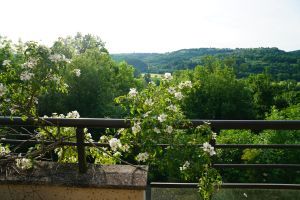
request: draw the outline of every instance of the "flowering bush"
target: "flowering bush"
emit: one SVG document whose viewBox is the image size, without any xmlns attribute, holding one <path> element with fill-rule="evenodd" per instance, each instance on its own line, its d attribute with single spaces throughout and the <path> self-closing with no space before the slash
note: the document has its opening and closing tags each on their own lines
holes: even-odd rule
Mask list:
<svg viewBox="0 0 300 200">
<path fill-rule="evenodd" d="M 102 136 L 99 141 L 99 143 L 109 143 L 110 149 L 106 147 L 98 147 L 96 146 L 88 148 L 85 148 L 85 152 L 87 156 L 94 160 L 94 163 L 99 164 L 115 164 L 121 155 L 120 151 L 125 151 L 127 146 L 123 147 L 118 139 L 106 136 Z M 41 128 L 37 129 L 38 134 L 36 136 L 38 140 L 43 141 L 51 140 L 60 141 L 76 142 L 76 128 L 72 127 L 59 127 L 61 128 L 53 127 L 47 127 L 45 128 Z M 67 163 L 77 163 L 78 161 L 77 146 L 58 146 L 54 150 L 58 157 L 58 162 Z M 72 118 L 76 119 L 81 117 L 77 111 L 73 111 L 66 114 L 66 116 L 62 114 L 53 113 L 51 117 L 54 118 Z M 89 133 L 87 128 L 84 128 L 85 142 L 90 143 L 95 142 L 92 137 L 91 133 Z M 34 147 L 38 150 L 43 148 L 43 144 L 39 144 Z M 48 116 L 44 116 L 44 120 L 48 118 Z"/>
<path fill-rule="evenodd" d="M 132 87 L 127 95 L 116 98 L 116 102 L 128 111 L 132 126 L 128 129 L 111 130 L 107 129 L 106 134 L 101 136 L 98 142 L 108 144 L 101 147 L 91 144 L 92 147 L 85 148 L 86 155 L 97 164 L 112 164 L 123 161 L 135 162 L 150 165 L 152 173 L 149 178 L 156 179 L 174 180 L 178 179 L 186 181 L 199 181 L 199 191 L 203 199 L 211 199 L 216 186 L 220 186 L 221 180 L 218 172 L 210 166 L 215 153 L 214 147 L 207 142 L 215 138 L 216 134 L 212 132 L 208 123 L 194 128 L 182 111 L 181 106 L 183 100 L 193 88 L 192 84 L 189 80 L 175 85 L 171 73 L 166 73 L 159 86 L 151 82 L 144 90 L 140 91 Z M 9 42 L 5 44 L 4 50 L 0 48 L 5 58 L 0 64 L 0 115 L 31 117 L 37 117 L 38 98 L 50 90 L 66 92 L 68 87 L 61 75 L 69 60 L 63 55 L 53 53 L 50 49 L 32 42 L 13 48 Z M 78 161 L 76 146 L 58 146 L 61 141 L 76 142 L 76 129 L 72 127 L 43 127 L 35 130 L 34 138 L 43 142 L 29 150 L 25 155 L 13 156 L 16 165 L 19 169 L 24 170 L 32 168 L 35 158 L 41 158 L 48 151 L 54 150 L 58 157 L 58 162 L 73 163 Z M 60 118 L 80 118 L 78 111 L 72 111 L 66 115 L 53 113 L 51 117 Z M 0 146 L 0 157 L 6 157 L 11 153 L 8 146 Z M 86 142 L 94 142 L 92 135 L 84 128 Z M 72 76 L 81 77 L 81 70 L 76 68 L 71 71 Z M 49 140 L 57 142 L 57 144 L 46 146 L 42 143 Z M 46 115 L 43 120 L 48 120 Z"/>
<path fill-rule="evenodd" d="M 35 42 L 21 43 L 16 45 L 7 40 L 3 40 L 0 37 L 0 116 L 22 116 L 23 120 L 29 117 L 39 120 L 37 110 L 39 101 L 38 98 L 51 90 L 62 92 L 67 92 L 68 85 L 64 81 L 61 75 L 64 70 L 66 65 L 69 61 L 64 55 L 56 54 L 50 49 Z M 32 168 L 33 160 L 32 154 L 33 148 L 26 154 L 16 154 L 15 150 L 19 148 L 19 146 L 15 146 L 11 153 L 9 146 L 4 147 L 0 144 L 0 158 L 5 158 L 5 162 L 14 161 L 17 168 L 23 170 Z M 9 135 L 9 130 L 2 126 L 0 133 L 4 135 Z M 18 133 L 22 133 L 15 129 L 11 128 L 11 131 Z M 29 133 L 30 131 L 24 128 L 23 128 L 23 132 Z"/>
<path fill-rule="evenodd" d="M 55 54 L 48 48 L 33 42 L 29 42 L 25 44 L 15 45 L 12 44 L 8 41 L 0 41 L 4 47 L 1 49 L 1 53 L 4 60 L 0 61 L 0 115 L 13 115 L 18 116 L 22 115 L 28 117 L 37 117 L 37 112 L 38 98 L 50 90 L 56 90 L 62 92 L 66 92 L 68 86 L 63 80 L 61 76 L 61 72 L 69 61 L 62 55 Z"/>
<path fill-rule="evenodd" d="M 180 179 L 186 181 L 191 181 L 198 180 L 200 194 L 203 199 L 211 199 L 216 187 L 221 184 L 221 178 L 218 172 L 210 166 L 213 158 L 216 153 L 213 146 L 207 142 L 216 138 L 216 134 L 211 131 L 209 123 L 193 128 L 192 125 L 185 116 L 181 109 L 182 100 L 192 89 L 192 83 L 189 81 L 182 82 L 176 85 L 172 81 L 173 77 L 170 73 L 166 73 L 162 81 L 158 86 L 152 82 L 142 91 L 138 91 L 132 87 L 127 95 L 116 98 L 116 102 L 122 105 L 125 109 L 129 110 L 132 127 L 129 129 L 123 129 L 118 136 L 122 144 L 128 144 L 132 147 L 127 155 L 127 159 L 134 159 L 139 163 L 145 163 L 150 165 L 151 171 L 156 173 L 150 174 L 150 178 L 173 180 L 180 174 Z M 196 147 L 197 144 L 203 144 L 202 147 Z"/>
</svg>

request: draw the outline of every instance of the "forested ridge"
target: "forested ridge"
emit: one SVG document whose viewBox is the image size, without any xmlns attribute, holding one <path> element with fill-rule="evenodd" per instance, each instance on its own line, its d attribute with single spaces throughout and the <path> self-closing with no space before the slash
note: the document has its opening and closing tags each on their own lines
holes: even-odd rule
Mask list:
<svg viewBox="0 0 300 200">
<path fill-rule="evenodd" d="M 288 52 L 275 48 L 246 48 L 230 49 L 226 48 L 222 49 L 214 48 L 200 48 L 196 49 L 186 49 L 165 53 L 139 53 L 117 54 L 112 54 L 112 58 L 117 61 L 125 61 L 143 73 L 158 73 L 171 72 L 176 70 L 191 69 L 198 65 L 202 65 L 206 56 L 213 56 L 219 58 L 232 67 L 239 78 L 249 76 L 247 75 L 262 73 L 266 70 L 275 80 L 284 80 L 291 79 L 299 81 L 300 79 L 300 50 Z"/>
</svg>

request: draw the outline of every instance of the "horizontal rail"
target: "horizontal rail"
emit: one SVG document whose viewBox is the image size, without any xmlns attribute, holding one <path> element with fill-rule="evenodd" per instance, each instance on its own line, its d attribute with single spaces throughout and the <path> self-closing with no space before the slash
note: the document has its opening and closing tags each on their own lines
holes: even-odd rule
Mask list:
<svg viewBox="0 0 300 200">
<path fill-rule="evenodd" d="M 300 189 L 300 184 L 280 184 L 262 183 L 222 183 L 221 187 L 224 188 L 235 188 L 254 189 Z M 160 182 L 153 182 L 149 185 L 153 188 L 193 188 L 198 189 L 198 183 L 180 183 Z"/>
<path fill-rule="evenodd" d="M 19 117 L 0 117 L 0 125 L 9 126 L 49 126 L 72 127 L 79 127 L 110 128 L 130 128 L 130 120 L 122 119 L 96 118 L 81 118 L 77 119 L 65 118 L 39 118 L 39 120 L 34 119 L 30 118 L 26 120 L 23 120 Z M 265 129 L 282 130 L 300 130 L 300 120 L 201 120 L 195 119 L 190 121 L 194 127 L 195 126 L 202 125 L 206 123 L 210 123 L 210 126 L 214 129 L 244 129 L 261 130 Z M 183 129 L 187 127 L 182 126 Z"/>
<path fill-rule="evenodd" d="M 289 148 L 299 148 L 300 150 L 300 144 L 218 144 L 214 145 L 215 148 L 219 148 L 223 149 L 228 148 L 236 148 L 240 149 L 253 148 L 270 148 L 274 149 Z"/>
<path fill-rule="evenodd" d="M 38 144 L 42 144 L 49 145 L 54 143 L 56 141 L 52 141 L 34 140 L 25 140 L 9 139 L 5 139 L 1 138 L 0 140 L 0 144 L 2 142 L 10 144 L 20 144 L 20 143 L 33 145 Z M 87 142 L 82 144 L 85 146 L 88 146 L 93 147 L 91 146 L 105 147 L 109 147 L 109 144 L 107 143 L 101 143 L 91 142 Z M 74 142 L 63 141 L 58 144 L 61 146 L 77 146 L 77 144 L 78 143 Z"/>
<path fill-rule="evenodd" d="M 220 149 L 227 148 L 236 148 L 240 149 L 251 148 L 298 148 L 300 149 L 300 144 L 262 144 L 264 145 L 256 144 L 216 144 L 215 147 Z M 44 144 L 48 145 L 53 143 L 55 141 L 42 140 L 38 140 L 12 139 L 0 138 L 0 142 L 2 142 L 12 144 L 26 143 L 27 144 Z M 172 145 L 168 144 L 156 144 L 155 146 L 167 147 L 171 146 L 180 147 L 184 147 L 188 146 L 195 147 L 201 147 L 204 145 L 202 144 L 191 144 L 187 145 L 183 144 L 176 144 Z M 86 142 L 82 145 L 87 146 L 94 146 L 105 147 L 109 147 L 109 144 L 107 143 L 90 142 Z M 59 144 L 61 145 L 70 146 L 75 146 L 78 144 L 75 142 L 71 142 L 63 141 Z"/>
<path fill-rule="evenodd" d="M 218 168 L 250 168 L 295 168 L 300 169 L 300 164 L 213 164 L 213 167 Z"/>
</svg>

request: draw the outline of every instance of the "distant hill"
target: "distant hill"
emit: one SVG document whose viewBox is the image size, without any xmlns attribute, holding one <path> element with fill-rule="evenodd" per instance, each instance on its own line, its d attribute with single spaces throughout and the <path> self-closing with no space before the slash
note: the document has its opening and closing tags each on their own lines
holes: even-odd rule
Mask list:
<svg viewBox="0 0 300 200">
<path fill-rule="evenodd" d="M 225 49 L 211 48 L 199 48 L 197 49 L 184 49 L 172 52 L 164 53 L 139 53 L 117 54 L 112 54 L 113 59 L 117 61 L 125 61 L 132 65 L 140 71 L 144 73 L 148 72 L 153 73 L 158 73 L 171 72 L 175 70 L 190 69 L 194 68 L 195 66 L 203 64 L 203 58 L 207 56 L 214 56 L 225 61 L 231 65 L 235 70 L 238 77 L 244 77 L 254 73 L 260 73 L 266 71 L 273 75 L 274 79 L 281 80 L 292 79 L 300 81 L 300 50 L 290 52 L 286 52 L 277 48 L 257 48 L 231 49 L 223 48 Z"/>
</svg>

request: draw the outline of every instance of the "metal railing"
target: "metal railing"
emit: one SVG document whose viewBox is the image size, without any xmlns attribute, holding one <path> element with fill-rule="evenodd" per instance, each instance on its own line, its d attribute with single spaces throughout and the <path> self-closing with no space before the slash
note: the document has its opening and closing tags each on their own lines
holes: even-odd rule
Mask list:
<svg viewBox="0 0 300 200">
<path fill-rule="evenodd" d="M 84 140 L 84 128 L 130 128 L 130 120 L 122 119 L 84 118 L 74 119 L 60 118 L 30 119 L 23 120 L 18 117 L 0 117 L 0 127 L 3 126 L 39 127 L 43 126 L 66 127 L 76 127 L 76 142 L 61 141 L 59 145 L 66 146 L 77 146 L 79 173 L 85 173 L 87 169 L 87 164 L 85 152 L 85 146 L 97 146 L 108 147 L 109 145 L 105 143 L 86 143 Z M 192 125 L 195 127 L 209 122 L 211 127 L 213 130 L 234 129 L 265 130 L 267 129 L 278 130 L 300 130 L 300 120 L 191 120 Z M 216 144 L 216 141 L 211 141 L 211 143 L 216 149 L 235 148 L 241 149 L 250 148 L 262 148 L 281 149 L 285 148 L 296 149 L 300 149 L 300 144 Z M 280 188 L 285 189 L 300 189 L 300 184 L 277 184 L 255 183 L 223 183 L 222 188 L 265 188 L 276 189 Z M 223 169 L 226 168 L 279 168 L 300 169 L 300 164 L 228 164 L 216 163 L 212 166 Z M 193 188 L 197 187 L 197 183 L 169 183 L 153 182 L 150 187 L 182 187 Z M 0 138 L 0 143 L 8 143 L 13 144 L 24 143 L 33 145 L 41 143 L 41 141 L 33 140 L 21 140 Z M 156 144 L 165 148 L 170 145 L 168 144 Z M 50 144 L 54 141 L 42 141 L 43 144 Z M 203 144 L 197 144 L 193 146 L 200 146 Z M 184 126 L 180 128 L 185 128 Z"/>
</svg>

